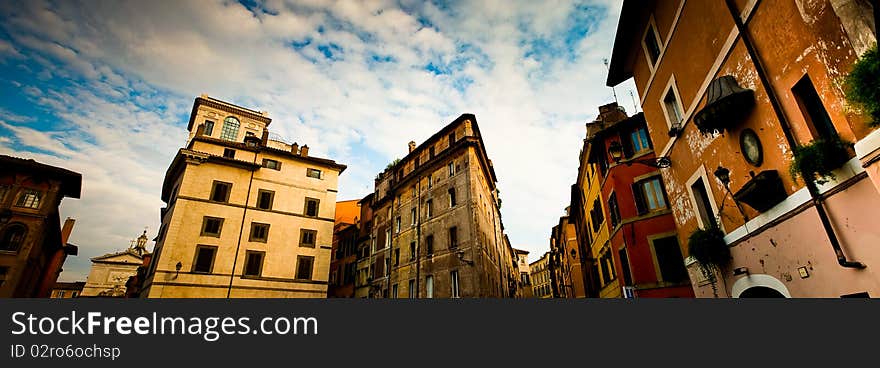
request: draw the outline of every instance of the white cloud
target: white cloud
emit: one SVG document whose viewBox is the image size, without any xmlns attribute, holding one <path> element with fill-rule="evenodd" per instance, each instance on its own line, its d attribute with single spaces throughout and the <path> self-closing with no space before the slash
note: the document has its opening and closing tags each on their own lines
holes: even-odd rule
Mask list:
<svg viewBox="0 0 880 368">
<path fill-rule="evenodd" d="M 587 37 L 567 46 L 562 42 L 573 15 L 583 10 L 566 1 L 546 2 L 465 1 L 448 10 L 427 2 L 405 1 L 402 10 L 392 1 L 269 1 L 260 7 L 272 13 L 252 12 L 237 4 L 218 0 L 194 2 L 79 2 L 0 4 L 0 16 L 12 42 L 0 43 L 0 49 L 25 53 L 35 61 L 33 73 L 70 79 L 72 85 L 61 90 L 24 84 L 27 96 L 62 119 L 59 127 L 41 133 L 9 122 L 3 125 L 16 136 L 0 143 L 0 150 L 13 152 L 14 142 L 29 148 L 30 156 L 83 173 L 83 199 L 64 202 L 64 214 L 79 218 L 72 241 L 80 246 L 82 259 L 123 247 L 146 225 L 154 231 L 158 223 L 159 191 L 165 169 L 186 135 L 183 131 L 193 98 L 201 92 L 270 113 L 273 131 L 311 148 L 313 153 L 350 165 L 340 181 L 340 199 L 356 198 L 370 192 L 373 178 L 391 159 L 405 155 L 407 142 L 423 140 L 463 112 L 475 113 L 498 176 L 504 202 L 502 213 L 513 246 L 530 250 L 533 260 L 547 250 L 549 233 L 568 203 L 569 187 L 575 178 L 585 122 L 595 117 L 598 106 L 611 100 L 602 59 L 609 56 L 621 1 L 590 1 L 600 20 Z M 550 40 L 555 50 L 526 56 L 536 38 Z M 429 63 L 449 71 L 439 76 L 424 69 Z M 320 47 L 330 47 L 332 59 L 325 58 Z"/>
</svg>

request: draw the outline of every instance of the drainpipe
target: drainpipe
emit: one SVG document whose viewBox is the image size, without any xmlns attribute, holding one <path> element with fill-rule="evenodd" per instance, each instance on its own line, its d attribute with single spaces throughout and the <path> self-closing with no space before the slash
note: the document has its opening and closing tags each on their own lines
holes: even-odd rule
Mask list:
<svg viewBox="0 0 880 368">
<path fill-rule="evenodd" d="M 792 133 L 790 124 L 783 112 L 775 91 L 771 85 L 765 69 L 756 49 L 735 5 L 733 0 L 725 0 L 726 4 L 749 55 L 752 60 L 763 87 L 767 92 L 771 105 L 780 124 L 788 144 L 792 149 L 798 145 Z M 825 232 L 834 251 L 839 264 L 844 267 L 849 268 L 862 269 L 867 267 L 860 262 L 848 260 L 843 252 L 839 239 L 835 233 L 824 207 L 822 198 L 813 182 L 807 179 L 811 175 L 802 175 L 812 201 L 823 226 Z M 762 1 L 756 0 L 753 12 L 756 11 Z"/>
<path fill-rule="evenodd" d="M 256 169 L 252 167 L 248 187 L 247 193 L 240 225 L 240 230 L 230 277 L 230 279 L 226 297 L 227 299 L 231 297 L 231 291 L 235 275 L 235 269 L 237 265 L 237 260 L 239 255 L 242 238 L 244 229 L 244 225 L 246 217 L 246 213 L 248 208 L 249 198 L 254 176 Z M 256 165 L 257 160 L 260 150 L 258 149 L 254 151 L 254 157 L 253 164 Z M 231 198 L 231 193 L 229 195 Z"/>
</svg>

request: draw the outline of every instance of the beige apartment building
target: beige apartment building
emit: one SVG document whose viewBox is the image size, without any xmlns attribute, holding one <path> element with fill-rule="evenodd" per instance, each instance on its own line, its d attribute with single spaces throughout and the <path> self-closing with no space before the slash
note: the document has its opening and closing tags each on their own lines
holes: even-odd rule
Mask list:
<svg viewBox="0 0 880 368">
<path fill-rule="evenodd" d="M 529 268 L 531 276 L 533 295 L 537 298 L 553 298 L 554 294 L 552 289 L 551 276 L 549 265 L 550 257 L 550 252 L 548 252 L 536 261 L 529 264 Z"/>
<path fill-rule="evenodd" d="M 190 135 L 186 146 L 179 151 L 167 171 L 162 191 L 162 199 L 167 205 L 161 212 L 162 223 L 141 295 L 148 298 L 253 297 L 281 298 L 285 297 L 326 298 L 337 192 L 338 175 L 347 167 L 331 160 L 309 156 L 308 145 L 289 144 L 278 138 L 271 138 L 267 128 L 271 121 L 266 112 L 259 112 L 202 95 L 195 99 L 188 126 Z"/>
<path fill-rule="evenodd" d="M 519 272 L 518 288 L 516 297 L 521 298 L 530 298 L 534 297 L 532 287 L 532 283 L 528 259 L 529 251 L 518 249 L 514 249 L 514 253 L 516 256 L 517 267 Z"/>
<path fill-rule="evenodd" d="M 488 158 L 475 116 L 471 114 L 463 114 L 418 146 L 410 141 L 407 156 L 389 165 L 377 178 L 372 203 L 373 210 L 372 235 L 370 242 L 371 277 L 369 293 L 370 297 L 415 298 L 512 297 L 516 294 L 516 280 L 519 276 L 512 249 L 504 237 L 495 173 L 491 162 Z"/>
</svg>

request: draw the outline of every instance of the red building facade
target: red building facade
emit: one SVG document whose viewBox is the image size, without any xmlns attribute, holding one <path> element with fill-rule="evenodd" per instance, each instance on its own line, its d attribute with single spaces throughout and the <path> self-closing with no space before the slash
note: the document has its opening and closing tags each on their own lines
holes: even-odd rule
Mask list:
<svg viewBox="0 0 880 368">
<path fill-rule="evenodd" d="M 615 122 L 601 122 L 603 126 L 589 127 L 589 131 L 595 132 L 592 137 L 590 157 L 599 168 L 601 175 L 601 201 L 609 218 L 605 222 L 610 234 L 608 245 L 616 274 L 610 278 L 618 278 L 624 290 L 623 297 L 693 297 L 694 295 L 683 259 L 684 245 L 679 243 L 675 223 L 660 173 L 661 168 L 669 163 L 656 158 L 643 113 Z"/>
</svg>

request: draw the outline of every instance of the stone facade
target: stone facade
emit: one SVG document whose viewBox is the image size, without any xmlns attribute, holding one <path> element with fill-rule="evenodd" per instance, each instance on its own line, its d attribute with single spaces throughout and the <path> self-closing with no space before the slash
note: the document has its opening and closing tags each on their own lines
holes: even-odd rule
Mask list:
<svg viewBox="0 0 880 368">
<path fill-rule="evenodd" d="M 80 198 L 82 178 L 80 174 L 64 169 L 39 163 L 35 161 L 0 155 L 0 209 L 0 298 L 11 297 L 44 298 L 49 297 L 68 255 L 77 255 L 77 247 L 67 242 L 75 221 L 69 218 L 64 222 L 63 228 L 60 220 L 59 206 L 63 198 Z"/>
<path fill-rule="evenodd" d="M 377 177 L 372 203 L 373 217 L 370 245 L 371 283 L 370 296 L 398 298 L 510 297 L 515 296 L 518 274 L 512 248 L 505 242 L 494 168 L 487 156 L 475 117 L 465 113 L 417 147 L 411 141 L 407 157 L 393 163 Z"/>
<path fill-rule="evenodd" d="M 129 278 L 137 274 L 138 267 L 143 264 L 144 257 L 148 254 L 146 249 L 147 237 L 145 231 L 131 247 L 122 251 L 92 258 L 92 265 L 84 286 L 79 296 L 84 297 L 125 297 Z"/>
<path fill-rule="evenodd" d="M 166 175 L 161 196 L 168 206 L 161 210 L 162 223 L 152 261 L 141 293 L 142 297 L 234 297 L 287 297 L 326 298 L 338 179 L 345 166 L 330 160 L 310 156 L 308 145 L 289 144 L 269 136 L 268 126 L 271 120 L 266 114 L 204 96 L 195 99 L 189 123 L 190 139 L 173 160 Z"/>
<path fill-rule="evenodd" d="M 533 293 L 535 298 L 553 298 L 554 294 L 552 284 L 552 279 L 549 265 L 550 257 L 550 252 L 548 252 L 536 261 L 529 264 L 529 268 L 531 276 Z"/>
</svg>

